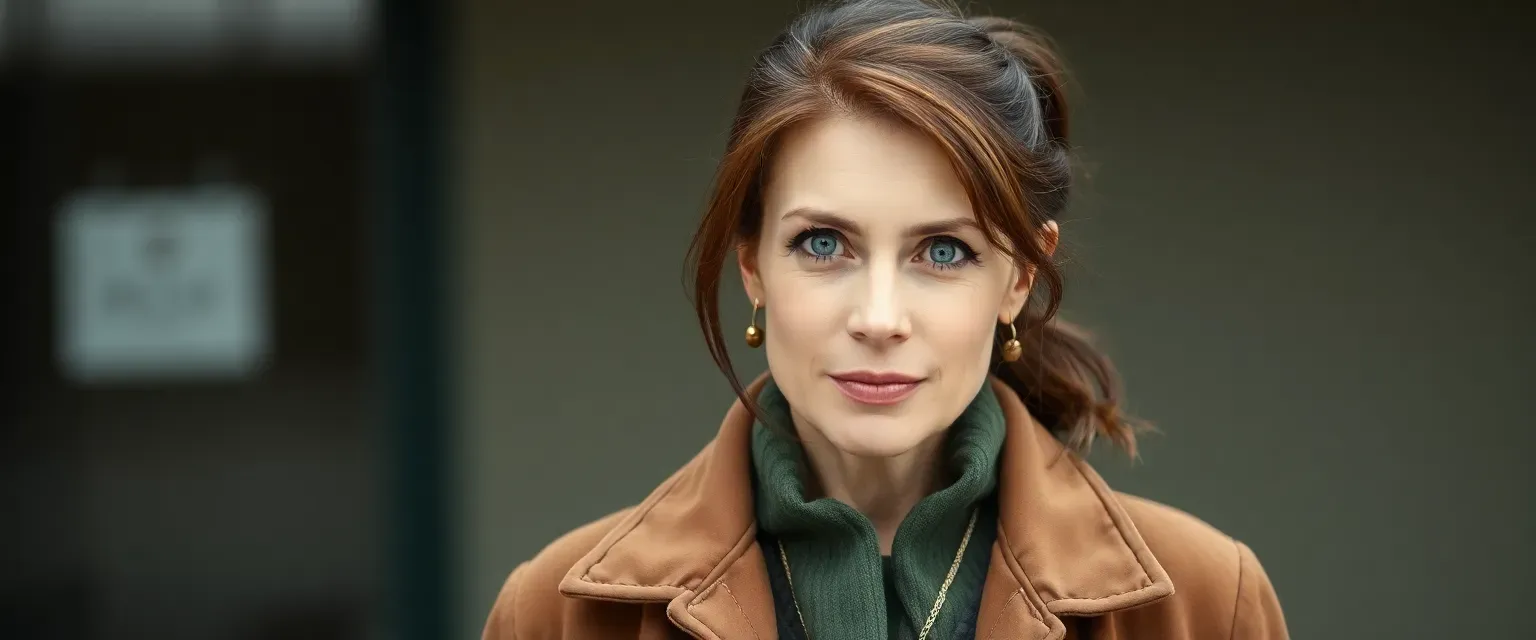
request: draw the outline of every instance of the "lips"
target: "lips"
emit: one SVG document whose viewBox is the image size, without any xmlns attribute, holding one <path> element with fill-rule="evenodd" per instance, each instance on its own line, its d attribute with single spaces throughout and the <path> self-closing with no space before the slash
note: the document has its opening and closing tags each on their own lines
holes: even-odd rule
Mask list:
<svg viewBox="0 0 1536 640">
<path fill-rule="evenodd" d="M 830 376 L 840 391 L 851 400 L 862 404 L 875 405 L 889 405 L 898 403 L 913 395 L 924 379 L 898 373 L 884 372 L 858 371 L 835 374 Z"/>
</svg>

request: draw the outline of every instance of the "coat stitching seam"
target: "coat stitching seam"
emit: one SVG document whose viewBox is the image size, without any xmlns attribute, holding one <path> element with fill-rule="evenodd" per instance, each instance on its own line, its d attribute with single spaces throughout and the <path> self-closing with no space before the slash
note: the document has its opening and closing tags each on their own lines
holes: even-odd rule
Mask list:
<svg viewBox="0 0 1536 640">
<path fill-rule="evenodd" d="M 1001 624 L 1002 618 L 997 619 L 999 620 L 995 620 L 988 632 L 988 637 L 989 639 L 997 637 L 996 633 L 999 626 Z M 1003 609 L 1006 610 L 1013 601 L 1019 598 L 1019 596 L 1024 592 L 1022 587 L 1013 593 L 1013 594 L 1004 604 Z"/>
<path fill-rule="evenodd" d="M 747 623 L 754 639 L 760 640 L 760 637 L 746 611 L 727 584 L 721 581 L 706 591 L 699 600 L 689 604 L 687 608 L 691 612 L 712 594 L 716 587 L 722 588 L 730 598 L 740 614 Z"/>
</svg>

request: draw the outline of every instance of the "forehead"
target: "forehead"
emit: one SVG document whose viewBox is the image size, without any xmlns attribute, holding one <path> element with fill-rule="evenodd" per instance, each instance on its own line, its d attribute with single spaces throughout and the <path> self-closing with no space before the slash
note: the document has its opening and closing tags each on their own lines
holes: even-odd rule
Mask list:
<svg viewBox="0 0 1536 640">
<path fill-rule="evenodd" d="M 764 192 L 765 213 L 771 221 L 788 211 L 804 207 L 831 211 L 869 223 L 886 220 L 898 225 L 923 220 L 972 216 L 969 199 L 948 158 L 937 142 L 910 126 L 886 118 L 836 116 L 814 120 L 786 131 L 770 161 Z"/>
</svg>

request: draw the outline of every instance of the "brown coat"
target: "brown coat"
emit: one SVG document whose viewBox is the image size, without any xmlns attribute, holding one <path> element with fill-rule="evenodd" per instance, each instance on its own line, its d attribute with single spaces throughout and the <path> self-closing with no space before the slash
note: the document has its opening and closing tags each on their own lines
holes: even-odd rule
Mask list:
<svg viewBox="0 0 1536 640">
<path fill-rule="evenodd" d="M 1082 458 L 1068 451 L 1032 418 L 1013 391 L 993 381 L 1009 425 L 999 467 L 999 529 L 977 619 L 977 640 L 1129 639 L 1218 639 L 1277 640 L 1288 637 L 1277 597 L 1261 565 L 1248 548 L 1192 516 L 1163 505 L 1111 491 Z M 510 573 L 484 628 L 484 640 L 664 639 L 690 636 L 715 640 L 771 640 L 776 638 L 775 613 L 754 520 L 749 441 L 752 419 L 739 402 L 728 413 L 716 439 L 640 504 L 574 530 Z"/>
</svg>

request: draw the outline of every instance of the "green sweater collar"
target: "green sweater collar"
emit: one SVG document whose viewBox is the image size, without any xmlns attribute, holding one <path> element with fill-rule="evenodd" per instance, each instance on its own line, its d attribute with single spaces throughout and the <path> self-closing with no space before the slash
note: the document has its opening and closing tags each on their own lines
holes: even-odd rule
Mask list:
<svg viewBox="0 0 1536 640">
<path fill-rule="evenodd" d="M 940 631 L 954 628 L 979 598 L 995 532 L 995 514 L 985 507 L 995 487 L 998 458 L 1006 431 L 1006 421 L 990 384 L 984 384 L 973 401 L 949 429 L 944 451 L 954 482 L 918 502 L 899 527 L 889 559 L 883 559 L 872 523 L 854 508 L 830 498 L 805 500 L 805 457 L 799 441 L 794 437 L 788 402 L 771 379 L 758 396 L 764 419 L 775 425 L 755 424 L 752 436 L 757 518 L 761 529 L 786 547 L 798 604 L 813 638 L 871 638 L 914 637 L 927 617 L 956 552 L 973 509 L 983 509 L 967 549 L 965 562 L 951 587 L 931 638 L 952 637 Z M 776 549 L 768 549 L 769 561 L 776 561 Z"/>
</svg>

